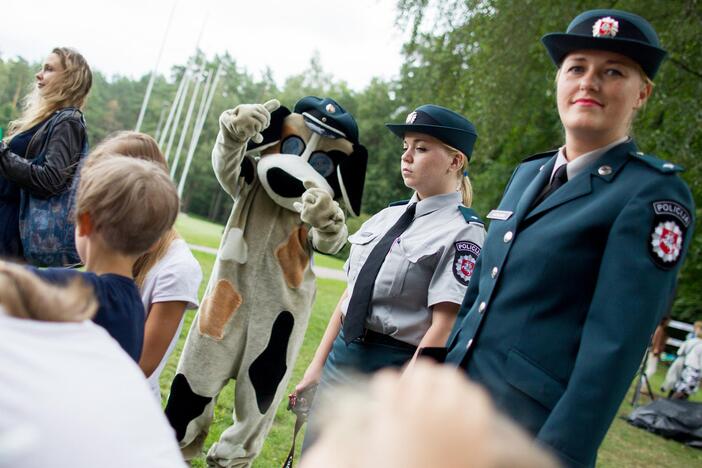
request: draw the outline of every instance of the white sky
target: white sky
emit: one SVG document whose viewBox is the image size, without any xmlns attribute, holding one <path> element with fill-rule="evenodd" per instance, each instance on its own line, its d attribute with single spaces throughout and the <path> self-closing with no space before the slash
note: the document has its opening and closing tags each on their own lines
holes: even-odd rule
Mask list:
<svg viewBox="0 0 702 468">
<path fill-rule="evenodd" d="M 399 71 L 401 60 L 400 49 L 407 35 L 394 25 L 396 0 L 123 0 L 107 2 L 100 0 L 2 0 L 3 25 L 0 29 L 0 56 L 4 59 L 20 56 L 30 61 L 40 61 L 55 46 L 73 46 L 84 55 L 92 67 L 108 76 L 119 74 L 134 78 L 151 71 L 156 61 L 174 1 L 177 5 L 158 70 L 165 75 L 173 64 L 182 64 L 193 52 L 204 21 L 206 21 L 199 47 L 209 56 L 227 51 L 239 64 L 257 77 L 266 65 L 272 68 L 277 83 L 281 84 L 287 76 L 299 73 L 306 69 L 314 52 L 318 50 L 324 70 L 358 90 L 366 86 L 372 77 L 393 78 Z"/>
</svg>

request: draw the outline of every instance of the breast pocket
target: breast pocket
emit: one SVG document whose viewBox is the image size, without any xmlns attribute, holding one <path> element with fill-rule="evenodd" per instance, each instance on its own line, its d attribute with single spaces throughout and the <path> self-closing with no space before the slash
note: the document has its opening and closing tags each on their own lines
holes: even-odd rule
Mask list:
<svg viewBox="0 0 702 468">
<path fill-rule="evenodd" d="M 368 257 L 372 249 L 376 244 L 378 239 L 379 233 L 378 231 L 365 230 L 356 233 L 348 237 L 348 241 L 351 245 L 348 263 L 349 270 L 348 270 L 347 274 L 350 279 L 355 280 L 361 268 Z"/>
<path fill-rule="evenodd" d="M 393 294 L 400 294 L 404 291 L 412 291 L 412 294 L 426 296 L 428 292 L 428 288 L 435 268 L 438 262 L 438 253 L 436 248 L 429 244 L 416 244 L 406 240 L 401 240 L 398 251 L 398 273 L 396 276 L 391 289 Z"/>
</svg>

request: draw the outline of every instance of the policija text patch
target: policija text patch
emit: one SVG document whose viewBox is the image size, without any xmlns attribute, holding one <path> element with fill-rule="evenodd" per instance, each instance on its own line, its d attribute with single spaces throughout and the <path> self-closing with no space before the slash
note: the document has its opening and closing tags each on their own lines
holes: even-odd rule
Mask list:
<svg viewBox="0 0 702 468">
<path fill-rule="evenodd" d="M 467 286 L 471 278 L 476 262 L 481 250 L 481 247 L 474 243 L 469 241 L 459 241 L 455 243 L 455 253 L 453 269 L 454 277 L 462 284 Z"/>
<path fill-rule="evenodd" d="M 686 231 L 691 221 L 690 212 L 684 207 L 676 202 L 668 200 L 654 202 L 652 206 L 654 213 L 654 217 L 650 236 L 649 237 L 649 254 L 656 265 L 664 269 L 670 269 L 676 265 L 681 255 Z"/>
</svg>

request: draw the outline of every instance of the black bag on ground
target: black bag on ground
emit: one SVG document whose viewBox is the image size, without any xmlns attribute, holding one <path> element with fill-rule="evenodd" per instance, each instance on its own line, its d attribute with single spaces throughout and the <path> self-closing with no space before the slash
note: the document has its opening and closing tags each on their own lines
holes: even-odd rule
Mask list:
<svg viewBox="0 0 702 468">
<path fill-rule="evenodd" d="M 649 404 L 637 408 L 627 417 L 627 422 L 637 427 L 642 428 L 659 435 L 686 443 L 691 446 L 702 449 L 702 403 L 692 402 L 684 400 L 673 400 L 660 398 Z"/>
</svg>

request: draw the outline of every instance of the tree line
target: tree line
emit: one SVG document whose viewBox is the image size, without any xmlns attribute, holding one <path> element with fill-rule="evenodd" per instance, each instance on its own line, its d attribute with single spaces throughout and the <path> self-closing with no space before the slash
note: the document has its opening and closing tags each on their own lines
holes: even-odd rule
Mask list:
<svg viewBox="0 0 702 468">
<path fill-rule="evenodd" d="M 221 62 L 223 72 L 197 148 L 183 196 L 183 210 L 219 222 L 225 222 L 233 201 L 220 188 L 210 167 L 210 151 L 218 130 L 218 114 L 240 103 L 263 102 L 274 97 L 290 108 L 303 95 L 332 96 L 356 117 L 362 142 L 370 151 L 363 205 L 364 214 L 377 212 L 389 202 L 411 196 L 398 173 L 402 143 L 383 126 L 388 122 L 401 122 L 412 109 L 424 103 L 435 103 L 460 111 L 476 124 L 479 136 L 469 170 L 475 193 L 474 208 L 483 215 L 496 206 L 511 172 L 521 159 L 531 154 L 560 146 L 564 140 L 555 104 L 555 69 L 538 39 L 547 32 L 562 31 L 577 13 L 593 8 L 616 8 L 640 14 L 653 23 L 670 55 L 657 76 L 653 95 L 635 123 L 633 135 L 641 150 L 685 166 L 682 176 L 692 189 L 698 219 L 702 213 L 702 167 L 697 158 L 702 152 L 702 42 L 698 39 L 702 29 L 702 7 L 698 0 L 627 0 L 562 2 L 558 0 L 397 0 L 398 26 L 412 32 L 402 51 L 404 59 L 396 80 L 373 79 L 364 89 L 354 90 L 343 80 L 322 69 L 318 56 L 312 57 L 306 70 L 277 84 L 270 69 L 256 76 L 237 63 L 236 58 L 226 54 L 207 59 L 201 52 L 191 58 L 213 71 Z M 94 69 L 94 85 L 85 112 L 92 146 L 111 132 L 134 127 L 149 78 L 107 77 Z M 0 58 L 0 127 L 19 115 L 21 97 L 28 91 L 39 65 L 19 58 Z M 702 317 L 702 234 L 696 230 L 672 311 L 674 318 L 689 321 Z M 141 131 L 155 135 L 173 100 L 185 67 L 180 65 L 156 80 Z M 366 215 L 349 222 L 352 233 Z M 193 125 L 184 139 L 189 143 Z M 176 168 L 177 179 L 183 167 Z"/>
</svg>

